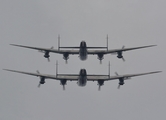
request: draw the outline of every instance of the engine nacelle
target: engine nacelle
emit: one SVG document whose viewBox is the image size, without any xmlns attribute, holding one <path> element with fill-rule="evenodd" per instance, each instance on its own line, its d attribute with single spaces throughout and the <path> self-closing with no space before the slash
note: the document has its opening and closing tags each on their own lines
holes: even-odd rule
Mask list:
<svg viewBox="0 0 166 120">
<path fill-rule="evenodd" d="M 122 78 L 120 79 L 119 80 L 119 85 L 124 85 L 124 79 Z"/>
<path fill-rule="evenodd" d="M 63 59 L 68 60 L 69 58 L 69 53 L 64 53 L 63 55 Z"/>
<path fill-rule="evenodd" d="M 98 55 L 98 59 L 101 60 L 105 57 L 102 57 L 105 55 L 101 53 L 98 53 L 100 54 L 96 54 Z"/>
<path fill-rule="evenodd" d="M 46 54 L 44 56 L 45 58 L 49 58 L 51 56 Z"/>
<path fill-rule="evenodd" d="M 67 81 L 68 80 L 60 80 L 60 84 L 62 85 L 66 85 Z"/>
<path fill-rule="evenodd" d="M 49 52 L 46 51 L 44 56 L 45 58 L 49 58 L 50 57 Z"/>
<path fill-rule="evenodd" d="M 98 80 L 98 85 L 102 86 L 103 84 L 104 86 L 104 80 Z"/>
<path fill-rule="evenodd" d="M 119 82 L 119 85 L 124 85 L 124 82 Z"/>
<path fill-rule="evenodd" d="M 45 82 L 45 78 L 43 77 L 41 77 L 40 82 L 40 84 L 44 84 Z"/>
<path fill-rule="evenodd" d="M 118 56 L 116 57 L 120 58 L 123 58 L 122 53 L 123 52 L 118 52 Z"/>
</svg>

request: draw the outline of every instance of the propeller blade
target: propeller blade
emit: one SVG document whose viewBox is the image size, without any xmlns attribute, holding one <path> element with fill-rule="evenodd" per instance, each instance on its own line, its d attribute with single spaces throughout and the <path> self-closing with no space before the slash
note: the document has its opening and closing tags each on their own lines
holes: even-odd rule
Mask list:
<svg viewBox="0 0 166 120">
<path fill-rule="evenodd" d="M 125 61 L 124 57 L 123 56 L 122 59 L 124 63 Z"/>
<path fill-rule="evenodd" d="M 48 62 L 50 62 L 50 58 L 47 58 Z"/>
<path fill-rule="evenodd" d="M 68 61 L 66 59 L 65 63 L 68 64 Z"/>
<path fill-rule="evenodd" d="M 35 71 L 39 74 L 40 74 L 39 70 Z"/>
<path fill-rule="evenodd" d="M 65 85 L 63 85 L 63 90 L 65 90 Z"/>
<path fill-rule="evenodd" d="M 122 46 L 122 49 L 126 48 L 124 47 L 126 46 Z"/>
<path fill-rule="evenodd" d="M 101 89 L 101 86 L 99 85 L 98 91 L 102 90 Z"/>
<path fill-rule="evenodd" d="M 120 83 L 117 88 L 120 89 L 120 85 L 121 87 Z"/>
<path fill-rule="evenodd" d="M 115 75 L 119 76 L 120 75 L 116 72 L 115 71 Z"/>
<path fill-rule="evenodd" d="M 38 87 L 39 89 L 41 84 L 39 82 Z"/>
<path fill-rule="evenodd" d="M 102 60 L 100 60 L 100 64 L 102 64 Z"/>
<path fill-rule="evenodd" d="M 53 49 L 54 47 L 53 46 L 49 49 Z"/>
</svg>

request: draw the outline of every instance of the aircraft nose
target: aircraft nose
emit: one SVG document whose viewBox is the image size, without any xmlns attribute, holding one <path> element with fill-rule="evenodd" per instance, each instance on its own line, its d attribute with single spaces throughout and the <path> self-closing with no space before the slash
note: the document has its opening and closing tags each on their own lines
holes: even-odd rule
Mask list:
<svg viewBox="0 0 166 120">
<path fill-rule="evenodd" d="M 82 75 L 86 75 L 86 70 L 84 69 L 82 69 L 81 73 Z"/>
<path fill-rule="evenodd" d="M 82 70 L 82 74 L 84 74 L 84 70 Z"/>
<path fill-rule="evenodd" d="M 81 44 L 82 47 L 85 47 L 86 45 L 85 41 L 82 41 Z"/>
</svg>

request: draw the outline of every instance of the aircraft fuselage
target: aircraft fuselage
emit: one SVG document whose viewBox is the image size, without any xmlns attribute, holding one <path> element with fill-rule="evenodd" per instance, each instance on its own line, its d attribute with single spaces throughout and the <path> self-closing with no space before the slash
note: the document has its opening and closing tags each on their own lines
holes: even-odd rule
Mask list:
<svg viewBox="0 0 166 120">
<path fill-rule="evenodd" d="M 87 81 L 87 74 L 85 69 L 81 69 L 79 75 L 78 81 L 78 85 L 83 87 L 84 86 L 86 85 Z"/>
<path fill-rule="evenodd" d="M 87 53 L 88 55 L 87 50 L 86 42 L 84 41 L 83 40 L 80 44 L 80 46 L 79 55 L 81 60 L 86 60 L 87 58 Z"/>
</svg>

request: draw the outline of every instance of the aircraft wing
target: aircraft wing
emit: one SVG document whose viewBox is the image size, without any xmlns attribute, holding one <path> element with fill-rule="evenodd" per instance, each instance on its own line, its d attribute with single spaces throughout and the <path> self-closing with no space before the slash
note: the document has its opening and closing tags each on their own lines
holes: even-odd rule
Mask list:
<svg viewBox="0 0 166 120">
<path fill-rule="evenodd" d="M 107 47 L 85 47 L 88 49 L 107 49 Z M 59 48 L 72 49 L 80 49 L 80 47 L 59 47 Z"/>
<path fill-rule="evenodd" d="M 115 76 L 101 75 L 87 75 L 87 80 L 90 81 L 95 81 L 102 80 L 106 81 L 119 79 L 123 78 L 122 79 L 126 80 L 132 77 L 140 76 L 145 75 L 157 73 L 162 72 L 160 71 L 156 71 L 154 72 L 149 72 L 145 73 L 133 74 L 119 75 Z"/>
<path fill-rule="evenodd" d="M 62 54 L 64 53 L 75 54 L 79 54 L 79 50 L 61 50 L 50 48 L 46 48 L 34 47 L 21 45 L 11 44 L 9 45 L 20 47 L 32 49 L 41 51 L 42 52 L 50 52 Z"/>
<path fill-rule="evenodd" d="M 129 48 L 123 48 L 119 49 L 107 50 L 88 50 L 88 54 L 100 54 L 98 53 L 105 54 L 114 54 L 119 52 L 128 51 L 132 50 L 145 48 L 149 47 L 158 46 L 156 45 L 150 45 L 148 46 L 135 47 Z"/>
<path fill-rule="evenodd" d="M 109 75 L 87 75 L 87 80 L 90 81 L 104 80 L 108 80 L 109 79 Z"/>
<path fill-rule="evenodd" d="M 52 75 L 44 74 L 36 73 L 26 72 L 14 70 L 4 69 L 2 69 L 7 71 L 14 72 L 23 74 L 30 75 L 40 77 L 44 77 L 45 79 L 49 79 L 62 80 L 66 80 L 77 81 L 79 76 L 80 75 L 73 74 L 75 75 L 69 74 L 70 75 L 66 74 L 59 74 L 56 76 L 57 75 Z"/>
</svg>

